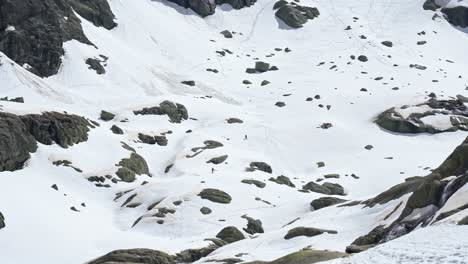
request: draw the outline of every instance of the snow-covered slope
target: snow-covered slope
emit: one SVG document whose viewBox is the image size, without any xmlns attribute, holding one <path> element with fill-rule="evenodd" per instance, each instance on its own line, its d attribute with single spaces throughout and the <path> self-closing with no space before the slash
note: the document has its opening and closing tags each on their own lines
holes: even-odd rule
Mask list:
<svg viewBox="0 0 468 264">
<path fill-rule="evenodd" d="M 199 262 L 237 257 L 240 252 L 242 261 L 272 260 L 307 247 L 344 252 L 347 246 L 379 225 L 392 223 L 399 214 L 386 218 L 405 197 L 364 210 L 361 206 L 333 207 L 312 211 L 309 203 L 325 194 L 300 191 L 303 186 L 318 179 L 343 186 L 346 194 L 335 196 L 349 201 L 366 200 L 413 176 L 425 176 L 438 166 L 468 135 L 463 131 L 429 134 L 396 134 L 380 128 L 373 122 L 378 115 L 391 107 L 417 104 L 427 101 L 431 92 L 441 100 L 454 99 L 458 94 L 466 96 L 468 60 L 464 58 L 468 34 L 456 29 L 441 17 L 433 19 L 434 12 L 422 10 L 423 0 L 300 1 L 302 5 L 317 7 L 321 15 L 298 29 L 289 28 L 276 18 L 273 6 L 276 1 L 260 0 L 252 6 L 238 10 L 222 4 L 212 16 L 201 18 L 192 11 L 164 1 L 140 0 L 108 0 L 118 26 L 109 30 L 82 19 L 83 32 L 95 46 L 72 40 L 64 43 L 65 52 L 59 72 L 51 77 L 39 78 L 4 56 L 0 56 L 0 97 L 24 97 L 25 104 L 0 101 L 2 111 L 20 115 L 50 111 L 66 111 L 98 122 L 99 126 L 90 129 L 87 141 L 67 148 L 41 144 L 22 170 L 0 173 L 0 210 L 5 218 L 6 227 L 0 230 L 0 263 L 83 263 L 113 250 L 125 248 L 151 248 L 174 254 L 186 249 L 203 247 L 225 227 L 234 225 L 240 230 L 248 225 L 244 215 L 261 220 L 264 233 L 252 235 L 242 232 L 246 239 L 220 248 Z M 461 235 L 466 229 L 446 221 L 442 224 L 423 229 L 337 263 L 422 263 L 412 260 L 435 248 L 441 248 L 440 253 L 432 253 L 435 260 L 449 253 L 452 259 L 442 258 L 438 263 L 466 261 L 466 240 Z M 112 181 L 104 176 L 103 188 L 89 181 L 89 177 L 110 175 L 114 180 L 121 160 L 130 157 L 132 151 L 122 147 L 124 142 L 146 160 L 151 175 L 140 175 L 132 182 Z M 134 111 L 156 106 L 166 100 L 185 105 L 190 119 L 171 123 L 167 115 L 135 115 Z M 284 236 L 292 228 L 301 226 L 335 230 L 339 233 L 285 240 Z M 221 189 L 233 199 L 228 204 L 214 203 L 198 195 L 207 188 Z M 257 59 L 277 66 L 279 70 L 248 74 L 245 69 L 254 67 Z M 168 141 L 167 146 L 141 143 L 140 133 L 152 136 L 164 135 Z M 99 59 L 107 73 L 99 75 L 84 62 L 89 58 Z M 272 173 L 247 170 L 252 162 L 264 162 L 271 166 Z M 269 180 L 281 175 L 287 176 L 295 187 L 282 185 Z M 207 139 L 219 142 L 223 146 L 199 151 L 192 148 L 205 146 Z M 111 121 L 100 120 L 101 109 L 116 114 Z M 226 161 L 216 165 L 206 161 L 228 154 Z M 264 188 L 240 182 L 247 179 L 266 183 Z M 53 165 L 58 160 L 69 160 L 74 168 Z M 231 39 L 219 33 L 224 30 L 236 32 Z M 124 134 L 111 133 L 113 124 L 122 129 Z M 439 241 L 434 234 L 454 234 Z M 210 215 L 200 213 L 202 206 L 211 209 Z M 468 197 L 459 192 L 460 202 L 467 203 Z M 241 123 L 226 122 L 230 118 L 239 118 Z M 194 80 L 194 87 L 180 82 Z M 403 252 L 409 247 L 419 248 L 413 252 Z M 391 254 L 402 254 L 402 262 Z M 391 41 L 393 46 L 382 45 L 383 41 Z M 340 174 L 331 178 L 323 179 L 328 174 Z M 270 84 L 260 85 L 266 79 Z"/>
</svg>

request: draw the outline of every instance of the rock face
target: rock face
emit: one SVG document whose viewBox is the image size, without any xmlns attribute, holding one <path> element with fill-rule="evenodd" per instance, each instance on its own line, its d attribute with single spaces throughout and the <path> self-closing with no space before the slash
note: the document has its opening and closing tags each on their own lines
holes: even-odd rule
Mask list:
<svg viewBox="0 0 468 264">
<path fill-rule="evenodd" d="M 22 168 L 24 163 L 30 158 L 30 153 L 35 152 L 37 148 L 37 144 L 35 139 L 29 132 L 26 126 L 18 116 L 6 113 L 0 113 L 0 171 L 14 171 Z"/>
<path fill-rule="evenodd" d="M 116 173 L 117 175 L 122 181 L 127 182 L 132 182 L 136 179 L 136 175 L 140 175 L 145 174 L 149 175 L 149 169 L 147 164 L 143 157 L 136 153 L 132 153 L 130 157 L 131 158 L 122 159 L 119 163 L 118 165 L 121 166 Z"/>
<path fill-rule="evenodd" d="M 321 185 L 314 182 L 310 182 L 305 185 L 304 185 L 302 189 L 308 191 L 330 195 L 345 195 L 345 193 L 344 188 L 340 185 L 339 184 L 326 182 Z"/>
<path fill-rule="evenodd" d="M 147 249 L 127 249 L 125 250 L 119 250 L 113 251 L 88 263 L 91 264 L 113 264 L 120 263 L 151 264 L 174 264 L 175 262 L 173 257 L 163 252 L 155 250 Z"/>
<path fill-rule="evenodd" d="M 395 107 L 387 110 L 378 116 L 375 122 L 382 128 L 397 133 L 408 133 L 412 134 L 423 133 L 428 133 L 433 134 L 445 132 L 450 132 L 459 130 L 468 131 L 468 110 L 464 103 L 459 99 L 443 100 L 438 100 L 434 98 L 430 98 L 427 102 L 420 104 L 410 106 L 406 105 L 398 108 Z"/>
<path fill-rule="evenodd" d="M 28 132 L 39 142 L 43 144 L 50 145 L 54 143 L 54 142 L 64 148 L 82 142 L 87 141 L 90 124 L 85 118 L 75 115 L 71 115 L 55 112 L 46 112 L 41 115 L 34 114 L 22 116 L 20 117 L 25 125 Z"/>
<path fill-rule="evenodd" d="M 313 210 L 318 210 L 327 207 L 342 203 L 348 201 L 346 200 L 334 197 L 322 197 L 312 201 L 310 205 Z"/>
<path fill-rule="evenodd" d="M 456 6 L 458 7 L 448 8 L 442 8 L 441 10 L 443 14 L 444 14 L 446 18 L 452 25 L 457 26 L 464 28 L 468 27 L 468 7 L 462 6 Z"/>
<path fill-rule="evenodd" d="M 425 177 L 414 177 L 403 183 L 393 187 L 372 199 L 364 202 L 367 206 L 371 207 L 377 204 L 382 204 L 392 200 L 399 199 L 405 195 L 410 194 L 401 213 L 395 221 L 386 227 L 382 226 L 377 227 L 368 234 L 358 238 L 354 241 L 348 251 L 356 250 L 355 246 L 362 248 L 368 248 L 376 245 L 402 236 L 412 231 L 419 226 L 423 227 L 431 224 L 434 217 L 444 206 L 447 201 L 459 190 L 468 183 L 468 137 L 464 142 L 454 150 L 452 154 L 436 169 L 432 173 Z M 445 216 L 450 215 L 444 212 Z"/>
<path fill-rule="evenodd" d="M 164 101 L 157 107 L 143 108 L 142 110 L 134 111 L 135 116 L 136 115 L 167 115 L 171 121 L 169 122 L 178 123 L 188 119 L 188 112 L 184 105 L 178 103 L 174 103 L 169 101 Z"/>
<path fill-rule="evenodd" d="M 295 3 L 290 3 L 292 4 L 287 4 L 280 7 L 275 13 L 276 17 L 283 21 L 287 25 L 293 28 L 299 28 L 303 26 L 308 20 L 312 20 L 320 15 L 320 13 L 317 8 L 304 6 L 299 5 Z"/>
<path fill-rule="evenodd" d="M 51 76 L 57 72 L 61 64 L 61 58 L 64 54 L 63 43 L 70 40 L 76 40 L 86 44 L 92 44 L 84 34 L 81 26 L 81 22 L 75 14 L 74 11 L 83 17 L 88 19 L 96 25 L 100 25 L 110 28 L 114 27 L 112 11 L 105 0 L 93 1 L 63 0 L 26 1 L 6 0 L 0 2 L 0 50 L 13 60 L 20 65 L 28 65 L 27 68 L 32 72 L 42 77 Z M 6 30 L 8 27 L 15 30 Z"/>
</svg>

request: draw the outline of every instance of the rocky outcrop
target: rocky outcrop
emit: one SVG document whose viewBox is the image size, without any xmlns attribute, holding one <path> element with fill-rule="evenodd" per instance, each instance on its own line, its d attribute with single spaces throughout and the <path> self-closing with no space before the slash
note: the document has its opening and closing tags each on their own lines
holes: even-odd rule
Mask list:
<svg viewBox="0 0 468 264">
<path fill-rule="evenodd" d="M 285 235 L 284 239 L 288 240 L 297 237 L 302 236 L 311 237 L 323 234 L 323 233 L 332 234 L 337 234 L 337 231 L 331 230 L 320 229 L 308 227 L 297 227 L 287 231 L 289 232 Z"/>
<path fill-rule="evenodd" d="M 53 112 L 47 112 L 40 115 L 38 114 L 19 116 L 7 113 L 0 113 L 0 171 L 14 171 L 22 168 L 24 164 L 29 158 L 31 153 L 35 152 L 37 148 L 37 141 L 43 144 L 49 145 L 56 143 L 62 147 L 67 148 L 67 147 L 87 140 L 90 123 L 84 118 L 79 116 Z"/>
<path fill-rule="evenodd" d="M 253 235 L 259 233 L 264 233 L 264 231 L 261 220 L 252 218 L 245 215 L 241 217 L 247 220 L 247 227 L 242 229 L 247 233 Z"/>
<path fill-rule="evenodd" d="M 173 257 L 163 252 L 155 250 L 147 249 L 127 249 L 123 250 L 119 250 L 113 251 L 88 263 L 89 264 L 115 264 L 120 263 L 151 264 L 174 264 L 176 263 Z"/>
<path fill-rule="evenodd" d="M 299 5 L 294 2 L 283 5 L 277 10 L 275 14 L 277 18 L 284 22 L 287 25 L 293 28 L 301 28 L 308 20 L 312 20 L 320 15 L 320 13 L 318 9 L 314 7 L 303 6 Z"/>
<path fill-rule="evenodd" d="M 91 21 L 96 25 L 108 28 L 114 27 L 112 11 L 105 0 L 94 1 L 64 0 L 24 1 L 8 0 L 0 1 L 0 50 L 7 55 L 10 59 L 23 66 L 32 72 L 42 77 L 50 76 L 57 73 L 61 63 L 61 58 L 64 54 L 63 43 L 70 40 L 76 40 L 86 44 L 92 44 L 84 34 L 81 26 L 81 22 L 74 12 Z"/>
<path fill-rule="evenodd" d="M 399 107 L 395 107 L 387 110 L 380 114 L 374 122 L 382 128 L 397 133 L 407 133 L 411 134 L 426 133 L 434 134 L 444 132 L 450 132 L 459 130 L 468 131 L 468 108 L 461 99 L 439 100 L 432 98 L 426 102 L 414 105 L 407 105 Z"/>
<path fill-rule="evenodd" d="M 242 233 L 242 232 L 237 229 L 237 228 L 233 226 L 229 226 L 222 229 L 216 236 L 218 238 L 228 243 L 232 243 L 245 239 L 245 237 Z"/>
<path fill-rule="evenodd" d="M 304 250 L 299 251 L 270 262 L 261 261 L 257 261 L 246 263 L 247 264 L 310 264 L 327 261 L 329 260 L 346 257 L 349 255 L 341 252 L 322 250 L 304 249 Z"/>
<path fill-rule="evenodd" d="M 117 26 L 114 20 L 115 17 L 107 1 L 108 0 L 70 0 L 69 2 L 74 11 L 78 13 L 82 17 L 91 22 L 98 27 L 103 27 L 109 30 Z"/>
<path fill-rule="evenodd" d="M 302 187 L 302 191 L 309 191 L 323 194 L 332 195 L 346 195 L 344 188 L 340 185 L 339 184 L 326 182 L 322 184 L 321 185 L 314 182 L 310 182 L 308 183 Z"/>
<path fill-rule="evenodd" d="M 134 111 L 135 116 L 136 115 L 167 115 L 169 118 L 170 122 L 177 123 L 179 123 L 183 121 L 188 119 L 188 112 L 184 105 L 178 103 L 174 103 L 169 101 L 163 101 L 163 102 L 159 104 L 159 106 L 152 107 L 148 108 L 144 108 L 141 110 Z"/>
<path fill-rule="evenodd" d="M 20 117 L 25 125 L 28 132 L 39 142 L 46 145 L 50 145 L 56 143 L 62 147 L 65 148 L 81 142 L 87 141 L 89 128 L 91 125 L 86 119 L 80 116 L 54 112 L 46 112 L 40 115 L 38 114 L 25 115 Z"/>
<path fill-rule="evenodd" d="M 349 248 L 349 252 L 357 250 L 360 248 L 368 248 L 380 244 L 407 234 L 419 227 L 424 227 L 439 219 L 433 219 L 450 198 L 455 193 L 468 183 L 468 137 L 464 142 L 454 150 L 452 154 L 436 169 L 426 177 L 414 177 L 403 183 L 393 187 L 372 199 L 364 202 L 367 206 L 373 206 L 377 204 L 383 204 L 389 201 L 402 198 L 404 195 L 408 195 L 405 206 L 396 220 L 386 227 L 382 225 L 377 227 L 368 234 L 356 239 Z"/>
<path fill-rule="evenodd" d="M 6 224 L 5 223 L 5 219 L 4 215 L 0 212 L 0 229 L 1 229 L 5 228 Z"/>
<path fill-rule="evenodd" d="M 37 148 L 37 144 L 35 139 L 29 132 L 26 126 L 18 116 L 6 113 L 0 113 L 0 171 L 14 171 L 22 168 L 24 164 L 30 157 L 30 153 L 35 152 Z"/>
<path fill-rule="evenodd" d="M 464 28 L 468 27 L 468 7 L 464 6 L 456 6 L 458 7 L 448 8 L 442 8 L 441 11 L 445 16 L 446 18 L 452 25 L 457 26 Z"/>
</svg>

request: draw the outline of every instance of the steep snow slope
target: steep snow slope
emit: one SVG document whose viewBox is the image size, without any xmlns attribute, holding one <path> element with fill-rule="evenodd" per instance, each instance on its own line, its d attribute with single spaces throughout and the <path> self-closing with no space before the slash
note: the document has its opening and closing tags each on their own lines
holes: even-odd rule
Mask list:
<svg viewBox="0 0 468 264">
<path fill-rule="evenodd" d="M 140 247 L 153 248 L 171 253 L 208 244 L 204 239 L 213 237 L 224 227 L 234 225 L 240 229 L 246 226 L 245 214 L 262 221 L 265 234 L 224 247 L 212 255 L 219 259 L 246 252 L 245 260 L 271 260 L 311 245 L 315 248 L 342 251 L 356 238 L 367 233 L 383 220 L 399 201 L 369 209 L 332 207 L 311 213 L 309 203 L 323 194 L 298 192 L 304 184 L 332 173 L 339 173 L 341 178 L 324 180 L 345 186 L 348 200 L 364 200 L 411 176 L 428 174 L 430 168 L 435 168 L 467 135 L 463 132 L 408 136 L 392 134 L 380 129 L 372 121 L 381 112 L 393 106 L 424 102 L 431 91 L 444 99 L 460 94 L 467 95 L 465 71 L 468 61 L 463 58 L 468 35 L 455 29 L 442 18 L 432 20 L 433 13 L 422 9 L 423 1 L 389 0 L 348 1 L 344 0 L 304 1 L 304 5 L 316 6 L 322 14 L 299 29 L 290 29 L 274 17 L 273 1 L 261 0 L 249 8 L 236 10 L 223 6 L 212 16 L 202 19 L 191 11 L 163 1 L 141 0 L 137 1 L 109 0 L 119 26 L 109 31 L 82 20 L 84 33 L 96 47 L 72 41 L 66 43 L 62 67 L 57 75 L 44 79 L 38 78 L 1 56 L 0 90 L 3 96 L 24 96 L 26 104 L 1 102 L 1 110 L 20 114 L 54 110 L 63 110 L 98 120 L 100 111 L 105 110 L 116 114 L 116 119 L 91 130 L 88 142 L 68 148 L 41 145 L 23 170 L 1 173 L 0 210 L 5 216 L 7 227 L 0 232 L 0 262 L 5 263 L 81 263 L 115 249 Z M 120 160 L 131 155 L 119 142 L 126 142 L 147 160 L 152 177 L 138 176 L 136 182 L 112 184 L 111 188 L 98 188 L 85 179 L 91 176 L 114 175 Z M 167 116 L 136 116 L 132 111 L 157 105 L 166 99 L 186 105 L 191 119 L 178 124 L 169 122 Z M 301 218 L 295 225 L 338 230 L 338 235 L 327 234 L 312 238 L 282 239 L 291 226 L 283 227 L 296 218 Z M 216 188 L 226 192 L 233 198 L 230 204 L 215 204 L 196 196 L 203 188 Z M 149 145 L 139 142 L 138 133 L 157 135 L 169 131 L 168 146 Z M 280 69 L 260 74 L 246 74 L 245 69 L 255 66 L 255 57 Z M 85 59 L 107 57 L 104 76 L 88 69 Z M 273 174 L 245 171 L 251 161 L 263 161 L 272 166 Z M 175 208 L 175 213 L 165 215 L 164 224 L 157 224 L 156 211 L 146 209 L 157 201 L 161 201 L 157 208 Z M 204 140 L 217 140 L 223 147 L 204 151 L 191 159 L 192 148 L 203 146 Z M 384 254 L 393 247 L 403 247 L 412 237 L 408 236 L 365 254 Z M 267 179 L 281 175 L 288 176 L 297 188 L 280 185 Z M 83 172 L 51 164 L 58 160 L 68 160 Z M 263 189 L 242 183 L 242 179 L 255 179 L 267 183 Z M 216 165 L 206 163 L 209 159 L 228 154 L 227 163 Z M 135 208 L 121 207 L 125 200 L 135 194 L 133 201 L 142 204 Z M 226 29 L 241 33 L 227 40 L 219 32 Z M 125 135 L 115 135 L 108 130 L 115 124 L 124 129 Z M 226 118 L 242 118 L 242 124 L 227 124 Z M 214 211 L 207 216 L 199 213 L 203 205 Z M 369 61 L 351 60 L 351 56 L 366 55 Z M 439 229 L 442 234 L 460 228 L 450 226 Z M 418 231 L 413 237 L 423 240 L 427 231 Z M 180 84 L 185 80 L 195 80 L 195 87 Z M 220 55 L 215 52 L 228 48 L 233 54 Z M 114 201 L 116 193 L 129 190 L 123 197 Z M 426 70 L 410 68 L 411 64 L 425 65 Z M 324 123 L 334 124 L 329 130 L 319 128 Z M 383 46 L 381 41 L 393 41 L 393 47 Z M 326 167 L 318 168 L 316 162 L 325 161 Z M 265 86 L 259 85 L 264 79 L 272 82 Z M 293 51 L 289 52 L 274 50 L 287 47 Z M 217 69 L 219 73 L 207 72 L 206 68 Z M 251 80 L 251 85 L 243 85 L 242 80 Z M 285 107 L 274 106 L 278 102 L 285 102 Z M 140 216 L 148 216 L 133 226 Z M 165 170 L 169 164 L 174 164 L 167 174 Z M 69 210 L 74 205 L 80 212 Z M 417 41 L 428 41 L 418 46 Z"/>
</svg>

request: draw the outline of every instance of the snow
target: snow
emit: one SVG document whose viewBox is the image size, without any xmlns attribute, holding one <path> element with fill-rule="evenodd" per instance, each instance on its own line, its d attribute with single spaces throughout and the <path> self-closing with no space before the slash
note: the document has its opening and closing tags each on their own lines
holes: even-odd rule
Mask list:
<svg viewBox="0 0 468 264">
<path fill-rule="evenodd" d="M 146 247 L 173 253 L 206 245 L 205 238 L 214 237 L 224 226 L 235 225 L 240 229 L 246 225 L 245 214 L 262 221 L 266 233 L 221 248 L 208 258 L 232 257 L 239 252 L 248 253 L 244 260 L 271 260 L 308 246 L 342 251 L 355 239 L 381 224 L 388 225 L 402 212 L 403 204 L 388 220 L 384 219 L 405 197 L 375 208 L 351 207 L 332 207 L 311 212 L 309 202 L 324 195 L 297 191 L 305 184 L 331 173 L 340 173 L 340 179 L 326 179 L 346 187 L 348 200 L 365 200 L 412 176 L 429 174 L 428 168 L 436 168 L 466 136 L 465 132 L 410 136 L 394 135 L 380 129 L 372 122 L 377 115 L 388 108 L 404 104 L 415 105 L 431 91 L 446 99 L 457 94 L 467 95 L 465 72 L 468 62 L 459 55 L 465 54 L 468 35 L 454 29 L 443 19 L 432 20 L 433 13 L 421 9 L 424 1 L 390 0 L 350 0 L 307 1 L 303 4 L 318 7 L 322 15 L 298 30 L 280 29 L 272 8 L 275 1 L 259 0 L 254 6 L 240 10 L 218 9 L 215 15 L 202 19 L 192 12 L 166 2 L 146 0 L 134 1 L 109 0 L 119 26 L 110 31 L 96 27 L 82 18 L 85 34 L 98 48 L 72 41 L 66 42 L 62 68 L 56 76 L 40 79 L 0 54 L 0 93 L 4 96 L 25 98 L 25 104 L 1 102 L 1 110 L 21 114 L 55 110 L 78 114 L 100 122 L 100 127 L 91 130 L 88 141 L 66 149 L 41 145 L 23 170 L 1 173 L 0 210 L 5 216 L 7 227 L 0 231 L 0 263 L 9 263 L 82 263 L 115 249 Z M 420 229 L 414 233 L 338 263 L 396 263 L 391 254 L 402 254 L 402 263 L 410 263 L 411 258 L 439 259 L 441 263 L 466 259 L 465 227 L 444 225 Z M 114 174 L 121 159 L 129 157 L 130 152 L 121 147 L 121 142 L 127 143 L 147 160 L 152 176 L 139 176 L 135 183 L 120 183 L 109 188 L 98 188 L 85 179 L 90 176 Z M 191 118 L 179 124 L 169 122 L 167 116 L 135 116 L 132 111 L 157 105 L 166 99 L 186 105 Z M 339 234 L 283 240 L 287 231 L 297 225 L 337 230 Z M 176 213 L 167 215 L 162 225 L 156 223 L 155 218 L 145 218 L 132 229 L 133 222 L 140 216 L 148 214 L 147 206 L 162 199 L 160 206 L 176 209 Z M 215 204 L 196 196 L 203 188 L 219 188 L 233 197 L 230 205 Z M 138 132 L 155 135 L 171 130 L 168 147 L 137 143 Z M 255 64 L 255 56 L 278 67 L 279 71 L 248 75 L 244 71 Z M 98 75 L 85 64 L 85 59 L 108 55 L 106 74 Z M 187 158 L 193 147 L 203 146 L 205 140 L 218 140 L 224 147 L 205 151 L 194 158 Z M 265 161 L 273 167 L 273 174 L 245 171 L 251 161 Z M 297 188 L 279 185 L 268 180 L 279 175 L 288 176 Z M 80 174 L 71 168 L 53 166 L 52 161 L 67 159 L 84 172 Z M 101 109 L 117 114 L 115 121 L 103 122 L 98 120 Z M 132 193 L 142 205 L 136 208 L 120 207 Z M 249 177 L 268 184 L 263 190 L 240 182 Z M 227 154 L 227 164 L 207 165 L 208 159 Z M 243 33 L 226 40 L 219 32 L 226 29 Z M 364 54 L 370 59 L 365 63 L 351 60 L 349 56 Z M 109 130 L 114 123 L 125 131 L 125 135 L 114 135 Z M 204 206 L 211 207 L 213 214 L 203 216 L 198 209 Z M 232 117 L 243 119 L 243 124 L 227 124 L 225 120 Z M 234 54 L 221 57 L 216 50 L 230 49 Z M 180 84 L 186 80 L 196 80 L 196 87 L 190 87 Z M 415 63 L 429 67 L 423 71 L 409 68 Z M 115 202 L 115 194 L 121 191 L 131 191 Z M 327 130 L 317 128 L 326 121 L 334 125 Z M 386 39 L 394 42 L 392 49 L 381 45 Z M 278 100 L 287 103 L 282 109 L 274 105 Z M 287 47 L 293 50 L 288 53 L 273 50 Z M 219 74 L 207 72 L 207 68 L 218 68 Z M 426 46 L 415 45 L 418 40 L 427 40 Z M 169 164 L 175 164 L 168 174 L 163 172 Z M 317 168 L 318 161 L 325 161 L 326 167 Z M 261 80 L 269 80 L 272 84 L 260 86 Z M 370 151 L 363 148 L 369 143 L 375 147 Z M 242 85 L 244 79 L 252 81 L 253 85 Z M 181 206 L 174 206 L 173 201 L 183 200 Z M 308 103 L 306 97 L 321 96 Z M 297 218 L 301 218 L 292 225 L 283 226 Z M 80 212 L 70 211 L 71 206 L 78 208 Z M 424 29 L 426 36 L 416 35 Z M 50 188 L 56 183 L 60 191 Z M 271 204 L 256 200 L 257 196 Z M 343 31 L 350 24 L 353 30 Z M 361 178 L 351 178 L 352 172 Z"/>
</svg>

